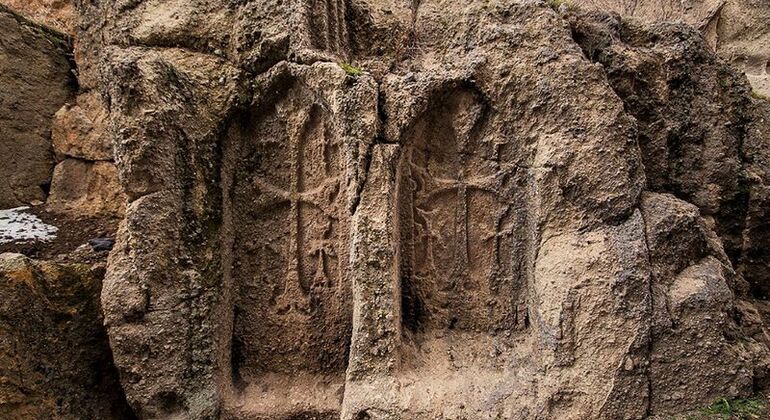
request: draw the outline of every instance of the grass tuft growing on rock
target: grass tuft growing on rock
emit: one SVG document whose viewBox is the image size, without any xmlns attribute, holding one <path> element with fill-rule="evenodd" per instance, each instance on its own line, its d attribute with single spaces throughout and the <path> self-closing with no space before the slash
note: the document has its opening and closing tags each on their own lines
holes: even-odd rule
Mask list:
<svg viewBox="0 0 770 420">
<path fill-rule="evenodd" d="M 363 70 L 354 66 L 350 64 L 341 62 L 342 63 L 338 63 L 339 65 L 348 75 L 353 77 L 357 77 L 363 74 Z"/>
<path fill-rule="evenodd" d="M 747 420 L 764 419 L 767 414 L 765 401 L 758 399 L 743 399 L 729 400 L 725 398 L 721 398 L 704 410 L 704 414 L 709 415 L 717 415 L 726 420 Z"/>
</svg>

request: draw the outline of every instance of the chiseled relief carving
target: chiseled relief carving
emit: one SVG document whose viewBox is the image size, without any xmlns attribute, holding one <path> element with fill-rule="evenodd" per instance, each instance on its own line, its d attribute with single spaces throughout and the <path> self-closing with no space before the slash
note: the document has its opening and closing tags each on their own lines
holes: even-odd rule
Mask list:
<svg viewBox="0 0 770 420">
<path fill-rule="evenodd" d="M 300 90 L 273 105 L 274 111 L 256 119 L 241 146 L 242 161 L 236 171 L 234 207 L 236 264 L 233 276 L 238 287 L 234 341 L 241 352 L 241 363 L 249 369 L 259 366 L 289 371 L 308 367 L 344 369 L 349 331 L 349 288 L 346 272 L 349 216 L 342 196 L 343 168 L 340 139 L 334 132 L 327 104 Z"/>
<path fill-rule="evenodd" d="M 412 328 L 425 324 L 447 328 L 486 330 L 490 327 L 503 328 L 505 314 L 513 311 L 513 252 L 516 224 L 520 222 L 511 196 L 502 194 L 510 188 L 517 168 L 500 162 L 497 144 L 483 130 L 489 111 L 475 93 L 465 90 L 443 94 L 440 104 L 430 109 L 414 126 L 407 143 L 401 166 L 401 201 L 402 269 L 406 323 Z"/>
</svg>

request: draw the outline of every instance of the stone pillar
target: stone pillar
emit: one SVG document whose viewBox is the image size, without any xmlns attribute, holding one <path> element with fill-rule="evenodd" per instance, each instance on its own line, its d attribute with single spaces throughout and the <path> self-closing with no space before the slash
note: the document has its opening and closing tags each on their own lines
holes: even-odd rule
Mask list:
<svg viewBox="0 0 770 420">
<path fill-rule="evenodd" d="M 349 364 L 347 374 L 348 380 L 342 414 L 342 419 L 359 418 L 362 412 L 372 418 L 384 418 L 367 412 L 367 407 L 389 407 L 393 401 L 388 397 L 396 395 L 389 391 L 396 382 L 390 376 L 398 368 L 401 331 L 400 287 L 398 267 L 397 186 L 397 166 L 400 148 L 396 145 L 385 145 L 379 144 L 374 146 L 366 183 L 352 221 L 351 268 L 353 288 L 353 330 Z"/>
</svg>

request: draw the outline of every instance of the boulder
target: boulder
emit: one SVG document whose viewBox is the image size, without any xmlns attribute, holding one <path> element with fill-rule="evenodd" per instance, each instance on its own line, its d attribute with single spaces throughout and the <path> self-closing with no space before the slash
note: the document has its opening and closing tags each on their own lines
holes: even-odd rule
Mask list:
<svg viewBox="0 0 770 420">
<path fill-rule="evenodd" d="M 92 162 L 69 158 L 56 165 L 53 176 L 51 187 L 51 193 L 45 206 L 51 212 L 64 214 L 74 217 L 122 217 L 125 211 L 126 200 L 118 180 L 118 171 L 112 162 L 102 161 Z"/>
<path fill-rule="evenodd" d="M 99 299 L 103 268 L 79 264 L 61 264 L 32 260 L 19 254 L 0 254 L 0 417 L 7 419 L 81 419 L 92 418 L 126 420 L 134 418 L 120 386 L 103 325 Z"/>
</svg>

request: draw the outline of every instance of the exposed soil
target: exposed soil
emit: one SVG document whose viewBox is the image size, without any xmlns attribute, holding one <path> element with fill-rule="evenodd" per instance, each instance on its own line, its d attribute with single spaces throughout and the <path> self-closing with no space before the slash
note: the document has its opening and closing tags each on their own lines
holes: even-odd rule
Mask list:
<svg viewBox="0 0 770 420">
<path fill-rule="evenodd" d="M 94 263 L 106 259 L 109 251 L 93 251 L 88 244 L 88 239 L 99 238 L 114 238 L 120 220 L 112 218 L 74 218 L 49 212 L 42 206 L 30 207 L 29 212 L 39 217 L 44 223 L 55 226 L 59 229 L 55 238 L 49 241 L 16 242 L 0 245 L 0 253 L 9 252 L 19 253 L 31 258 L 61 262 Z M 82 245 L 86 246 L 79 250 Z"/>
</svg>

